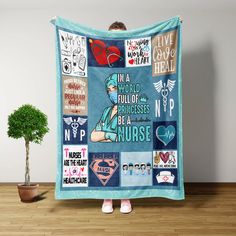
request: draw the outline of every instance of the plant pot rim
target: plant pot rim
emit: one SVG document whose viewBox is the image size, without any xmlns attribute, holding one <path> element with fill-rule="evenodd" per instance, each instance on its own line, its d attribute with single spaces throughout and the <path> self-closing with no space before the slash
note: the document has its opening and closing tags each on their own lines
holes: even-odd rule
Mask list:
<svg viewBox="0 0 236 236">
<path fill-rule="evenodd" d="M 39 184 L 38 183 L 32 184 L 32 183 L 29 185 L 25 185 L 25 183 L 18 183 L 17 186 L 23 188 L 34 188 L 39 186 Z"/>
</svg>

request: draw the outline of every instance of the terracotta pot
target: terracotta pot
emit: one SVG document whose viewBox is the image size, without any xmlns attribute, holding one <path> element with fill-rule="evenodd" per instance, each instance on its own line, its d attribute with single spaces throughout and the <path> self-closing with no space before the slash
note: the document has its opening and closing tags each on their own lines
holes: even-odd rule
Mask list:
<svg viewBox="0 0 236 236">
<path fill-rule="evenodd" d="M 33 202 L 37 199 L 38 195 L 38 188 L 39 184 L 34 184 L 28 185 L 22 184 L 18 184 L 17 187 L 18 187 L 18 191 L 21 201 L 27 203 Z"/>
</svg>

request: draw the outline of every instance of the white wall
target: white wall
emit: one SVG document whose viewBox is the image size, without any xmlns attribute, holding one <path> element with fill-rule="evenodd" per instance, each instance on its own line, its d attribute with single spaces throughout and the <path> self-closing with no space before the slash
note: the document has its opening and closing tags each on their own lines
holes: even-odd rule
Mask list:
<svg viewBox="0 0 236 236">
<path fill-rule="evenodd" d="M 7 118 L 10 113 L 24 103 L 31 103 L 47 114 L 51 132 L 46 135 L 42 145 L 32 144 L 30 148 L 31 182 L 50 182 L 55 181 L 56 171 L 56 92 L 54 28 L 48 21 L 56 15 L 99 29 L 105 29 L 115 20 L 123 21 L 129 29 L 137 28 L 179 15 L 183 18 L 183 110 L 184 150 L 184 171 L 185 181 L 192 182 L 236 182 L 236 175 L 234 169 L 236 165 L 236 158 L 234 148 L 236 144 L 236 112 L 234 102 L 236 98 L 235 92 L 236 84 L 235 74 L 236 32 L 235 26 L 236 18 L 236 1 L 223 0 L 193 1 L 187 0 L 173 1 L 161 0 L 131 1 L 125 0 L 113 1 L 109 0 L 99 1 L 63 1 L 57 0 L 26 1 L 0 0 L 0 132 L 0 182 L 24 182 L 25 150 L 23 140 L 15 140 L 7 137 Z"/>
</svg>

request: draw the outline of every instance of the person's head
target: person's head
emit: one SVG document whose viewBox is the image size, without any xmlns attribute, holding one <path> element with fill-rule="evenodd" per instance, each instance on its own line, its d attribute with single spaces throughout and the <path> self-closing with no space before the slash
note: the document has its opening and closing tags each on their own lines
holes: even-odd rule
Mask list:
<svg viewBox="0 0 236 236">
<path fill-rule="evenodd" d="M 146 169 L 146 164 L 144 163 L 141 164 L 141 169 L 144 170 Z"/>
<path fill-rule="evenodd" d="M 134 165 L 135 169 L 139 169 L 140 167 L 139 163 L 135 163 Z"/>
<path fill-rule="evenodd" d="M 127 29 L 124 23 L 122 22 L 115 21 L 115 22 L 110 25 L 108 29 L 110 31 L 123 30 L 127 30 Z"/>
<path fill-rule="evenodd" d="M 129 163 L 129 169 L 132 170 L 133 168 L 133 163 Z"/>
<path fill-rule="evenodd" d="M 128 169 L 128 165 L 129 164 L 125 163 L 123 165 L 123 170 L 127 170 Z"/>
<path fill-rule="evenodd" d="M 147 165 L 147 169 L 150 170 L 151 168 L 151 163 L 148 162 Z"/>
</svg>

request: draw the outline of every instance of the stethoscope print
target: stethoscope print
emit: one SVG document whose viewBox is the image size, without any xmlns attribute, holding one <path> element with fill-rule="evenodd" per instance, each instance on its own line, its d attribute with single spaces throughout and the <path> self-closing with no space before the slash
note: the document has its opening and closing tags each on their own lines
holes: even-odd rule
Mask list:
<svg viewBox="0 0 236 236">
<path fill-rule="evenodd" d="M 106 47 L 104 43 L 104 45 L 104 46 L 97 43 L 92 40 L 90 40 L 90 43 L 91 49 L 93 53 L 95 58 L 99 58 L 101 55 L 102 57 L 105 49 L 106 63 L 106 65 L 107 63 L 109 67 L 110 67 L 114 66 L 111 64 L 115 62 L 114 60 L 112 63 L 110 57 L 114 56 L 120 59 L 121 62 L 123 59 L 123 57 L 118 54 L 119 53 L 114 52 Z M 98 41 L 103 43 L 105 42 L 100 41 Z M 118 49 L 117 46 L 116 48 Z"/>
</svg>

